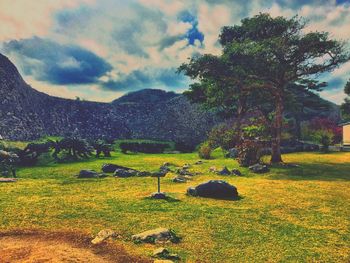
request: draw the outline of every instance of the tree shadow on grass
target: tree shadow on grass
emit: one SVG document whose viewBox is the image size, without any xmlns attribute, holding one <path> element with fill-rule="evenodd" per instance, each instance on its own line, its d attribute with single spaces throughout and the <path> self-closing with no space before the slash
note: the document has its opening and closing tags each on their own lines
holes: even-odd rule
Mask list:
<svg viewBox="0 0 350 263">
<path fill-rule="evenodd" d="M 269 178 L 275 180 L 287 179 L 290 180 L 308 180 L 331 181 L 350 181 L 350 163 L 337 163 L 319 162 L 311 164 L 306 163 L 300 164 L 300 167 L 276 166 L 272 167 L 274 172 Z"/>
</svg>

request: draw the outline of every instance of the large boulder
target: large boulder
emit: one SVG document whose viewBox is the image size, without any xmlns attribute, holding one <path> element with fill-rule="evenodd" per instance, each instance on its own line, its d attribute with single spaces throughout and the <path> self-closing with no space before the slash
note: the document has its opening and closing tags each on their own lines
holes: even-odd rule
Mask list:
<svg viewBox="0 0 350 263">
<path fill-rule="evenodd" d="M 222 180 L 211 180 L 209 181 L 201 184 L 195 187 L 192 187 L 188 188 L 187 192 L 189 195 L 196 196 L 215 198 L 233 199 L 237 199 L 238 197 L 238 192 L 236 187 Z"/>
<path fill-rule="evenodd" d="M 174 243 L 176 243 L 180 240 L 173 231 L 166 228 L 159 227 L 161 228 L 158 228 L 146 231 L 132 236 L 132 240 L 136 242 L 154 243 L 158 243 L 170 241 Z"/>
<path fill-rule="evenodd" d="M 102 171 L 105 173 L 113 173 L 118 169 L 120 169 L 129 170 L 130 168 L 114 164 L 109 163 L 107 164 L 103 164 L 102 167 Z"/>
<path fill-rule="evenodd" d="M 138 171 L 131 169 L 116 169 L 114 173 L 114 176 L 117 177 L 131 177 L 136 176 L 138 175 Z"/>
<path fill-rule="evenodd" d="M 254 173 L 257 173 L 262 174 L 260 173 L 265 173 L 269 172 L 269 167 L 268 169 L 267 165 L 261 164 L 258 163 L 258 164 L 253 165 L 248 168 Z"/>
</svg>

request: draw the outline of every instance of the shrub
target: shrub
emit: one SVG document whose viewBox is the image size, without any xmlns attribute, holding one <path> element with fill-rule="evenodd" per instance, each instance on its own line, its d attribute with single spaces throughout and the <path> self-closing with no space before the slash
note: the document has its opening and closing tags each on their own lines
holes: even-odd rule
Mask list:
<svg viewBox="0 0 350 263">
<path fill-rule="evenodd" d="M 182 152 L 183 153 L 190 153 L 195 151 L 196 147 L 196 145 L 192 143 L 186 142 L 176 142 L 175 145 L 175 150 L 178 151 Z"/>
<path fill-rule="evenodd" d="M 132 152 L 151 153 L 163 153 L 166 149 L 170 147 L 171 146 L 167 143 L 143 142 L 123 142 L 119 144 L 119 147 L 123 153 Z"/>
<path fill-rule="evenodd" d="M 244 139 L 237 147 L 237 152 L 238 152 L 237 156 L 237 160 L 240 165 L 244 167 L 247 167 L 255 164 L 259 162 L 261 157 L 262 143 L 256 140 L 248 139 Z"/>
<path fill-rule="evenodd" d="M 321 144 L 321 151 L 327 153 L 325 152 L 329 152 L 329 147 L 333 141 L 334 135 L 332 131 L 328 130 L 321 129 L 316 131 L 312 134 L 313 141 L 314 141 L 319 144 Z"/>
<path fill-rule="evenodd" d="M 198 154 L 201 159 L 209 159 L 211 158 L 212 148 L 211 148 L 209 143 L 208 142 L 204 142 L 199 148 Z"/>
<path fill-rule="evenodd" d="M 214 148 L 221 147 L 222 149 L 227 151 L 235 147 L 238 141 L 238 134 L 234 125 L 232 124 L 220 124 L 212 129 L 208 136 L 208 141 L 212 148 Z"/>
</svg>

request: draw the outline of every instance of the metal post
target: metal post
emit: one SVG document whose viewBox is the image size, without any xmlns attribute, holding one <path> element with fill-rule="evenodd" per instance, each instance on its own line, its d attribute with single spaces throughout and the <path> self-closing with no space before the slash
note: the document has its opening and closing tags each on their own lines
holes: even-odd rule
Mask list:
<svg viewBox="0 0 350 263">
<path fill-rule="evenodd" d="M 158 175 L 157 179 L 158 177 L 158 193 L 160 193 L 160 177 Z"/>
</svg>

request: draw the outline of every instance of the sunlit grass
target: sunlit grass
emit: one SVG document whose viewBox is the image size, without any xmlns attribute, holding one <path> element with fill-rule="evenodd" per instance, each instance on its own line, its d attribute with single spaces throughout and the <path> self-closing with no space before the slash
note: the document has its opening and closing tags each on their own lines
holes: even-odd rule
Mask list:
<svg viewBox="0 0 350 263">
<path fill-rule="evenodd" d="M 74 176 L 82 169 L 94 169 L 99 171 L 103 163 L 110 162 L 142 170 L 156 171 L 162 163 L 167 162 L 180 166 L 186 163 L 193 163 L 199 159 L 196 154 L 168 154 L 156 155 L 136 154 L 124 155 L 116 152 L 112 158 L 86 161 L 77 163 L 57 164 L 53 163 L 43 166 L 21 169 L 18 173 L 20 179 L 16 184 L 0 184 L 0 216 L 1 230 L 20 229 L 72 230 L 95 233 L 104 228 L 111 228 L 122 234 L 123 241 L 129 250 L 144 254 L 150 254 L 155 246 L 133 244 L 130 240 L 131 235 L 141 231 L 160 226 L 172 228 L 184 239 L 177 245 L 165 245 L 178 253 L 187 262 L 263 262 L 292 261 L 348 262 L 350 250 L 350 153 L 334 153 L 330 154 L 308 153 L 289 154 L 284 156 L 284 161 L 299 164 L 299 168 L 273 167 L 270 173 L 262 175 L 251 174 L 246 168 L 238 168 L 244 173 L 243 177 L 220 176 L 208 173 L 210 166 L 234 168 L 239 167 L 236 161 L 223 158 L 220 151 L 214 153 L 215 159 L 204 161 L 203 165 L 193 166 L 193 171 L 201 172 L 188 183 L 176 184 L 170 180 L 176 175 L 171 173 L 161 180 L 161 188 L 179 201 L 152 200 L 145 198 L 156 190 L 156 178 L 128 178 L 78 179 Z M 188 187 L 210 179 L 223 179 L 236 186 L 242 198 L 238 201 L 229 201 L 190 197 L 185 194 Z"/>
</svg>

